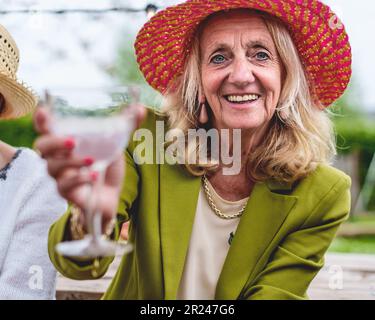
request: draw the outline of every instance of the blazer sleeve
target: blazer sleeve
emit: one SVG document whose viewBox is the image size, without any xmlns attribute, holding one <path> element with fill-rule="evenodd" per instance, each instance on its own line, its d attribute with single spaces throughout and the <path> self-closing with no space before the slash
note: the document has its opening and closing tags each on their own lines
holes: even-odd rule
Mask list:
<svg viewBox="0 0 375 320">
<path fill-rule="evenodd" d="M 96 271 L 97 276 L 95 278 L 92 273 L 94 266 L 94 260 L 71 258 L 65 257 L 57 253 L 55 249 L 56 245 L 66 239 L 66 236 L 69 225 L 71 213 L 69 208 L 63 216 L 51 226 L 49 233 L 48 250 L 51 261 L 59 272 L 64 276 L 73 279 L 81 280 L 99 278 L 103 276 L 107 271 L 109 266 L 115 257 L 99 258 L 99 265 Z M 119 237 L 122 223 L 130 219 L 132 205 L 137 197 L 138 193 L 138 186 L 139 178 L 138 171 L 132 157 L 131 149 L 127 148 L 125 152 L 125 174 L 123 186 L 118 206 L 117 223 L 112 238 L 117 241 Z"/>
<path fill-rule="evenodd" d="M 308 299 L 306 292 L 311 282 L 317 274 L 324 264 L 324 255 L 331 243 L 341 223 L 345 221 L 348 217 L 350 209 L 350 178 L 345 176 L 341 178 L 319 202 L 315 208 L 302 225 L 300 229 L 290 233 L 276 248 L 263 271 L 257 277 L 252 284 L 246 291 L 244 295 L 245 299 L 253 300 L 262 299 L 274 300 L 295 299 Z"/>
</svg>

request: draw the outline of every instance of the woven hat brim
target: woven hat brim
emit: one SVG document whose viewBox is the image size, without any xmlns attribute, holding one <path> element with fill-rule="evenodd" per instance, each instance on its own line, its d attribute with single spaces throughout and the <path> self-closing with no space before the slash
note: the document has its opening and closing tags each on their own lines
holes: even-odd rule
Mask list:
<svg viewBox="0 0 375 320">
<path fill-rule="evenodd" d="M 163 94 L 170 88 L 171 82 L 182 74 L 191 45 L 191 39 L 200 23 L 211 14 L 224 10 L 239 9 L 254 9 L 268 13 L 278 18 L 286 24 L 294 41 L 307 74 L 312 95 L 324 107 L 328 106 L 343 94 L 350 80 L 351 74 L 351 48 L 344 26 L 332 28 L 330 23 L 336 16 L 328 6 L 316 0 L 243 0 L 199 1 L 193 0 L 160 11 L 143 26 L 136 38 L 135 47 L 138 64 L 147 82 L 154 88 Z"/>
<path fill-rule="evenodd" d="M 30 113 L 34 111 L 38 102 L 38 98 L 36 94 L 28 87 L 24 84 L 12 79 L 5 75 L 0 73 L 0 92 L 3 96 L 5 100 L 5 105 L 4 109 L 0 114 L 0 119 L 7 119 L 18 118 Z"/>
</svg>

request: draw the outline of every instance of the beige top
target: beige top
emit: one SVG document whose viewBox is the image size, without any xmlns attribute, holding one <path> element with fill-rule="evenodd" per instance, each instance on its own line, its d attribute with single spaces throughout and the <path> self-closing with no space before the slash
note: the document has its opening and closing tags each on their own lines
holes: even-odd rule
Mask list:
<svg viewBox="0 0 375 320">
<path fill-rule="evenodd" d="M 214 299 L 216 287 L 226 256 L 230 247 L 229 240 L 231 232 L 234 233 L 238 225 L 240 218 L 226 220 L 218 217 L 210 207 L 207 200 L 204 190 L 202 185 L 199 195 L 194 223 L 179 289 L 177 293 L 177 299 L 186 300 L 192 300 L 196 299 L 203 300 L 207 300 Z M 225 214 L 232 214 L 237 213 L 246 203 L 249 197 L 234 202 L 225 200 L 217 194 L 210 183 L 208 183 L 211 195 L 215 204 L 220 211 Z"/>
</svg>

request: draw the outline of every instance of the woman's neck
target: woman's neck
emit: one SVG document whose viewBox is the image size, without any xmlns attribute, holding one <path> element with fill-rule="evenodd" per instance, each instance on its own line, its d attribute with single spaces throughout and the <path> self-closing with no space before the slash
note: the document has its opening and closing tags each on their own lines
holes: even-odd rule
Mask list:
<svg viewBox="0 0 375 320">
<path fill-rule="evenodd" d="M 16 148 L 13 147 L 5 143 L 0 140 L 0 169 L 4 168 L 12 159 L 16 152 Z"/>
<path fill-rule="evenodd" d="M 237 175 L 224 175 L 222 170 L 218 170 L 214 173 L 208 175 L 208 179 L 215 190 L 217 194 L 227 201 L 237 201 L 249 197 L 253 188 L 255 183 L 248 177 L 244 169 Z"/>
<path fill-rule="evenodd" d="M 240 131 L 237 129 L 233 129 L 221 128 L 217 129 L 219 133 L 219 157 L 220 167 L 224 168 L 230 166 L 235 162 L 236 164 L 237 171 L 233 172 L 229 175 L 234 175 L 243 173 L 242 171 L 246 172 L 246 167 L 244 171 L 243 169 L 248 165 L 249 156 L 261 143 L 265 136 L 268 129 L 267 125 L 262 126 L 262 127 L 254 129 L 240 129 Z M 224 162 L 222 158 L 225 154 L 227 158 L 231 158 L 233 163 L 232 163 L 228 165 L 228 159 Z M 222 134 L 222 129 L 226 129 L 228 133 L 227 135 Z"/>
<path fill-rule="evenodd" d="M 228 155 L 236 165 L 230 164 L 224 164 L 220 156 L 219 166 L 215 172 L 215 173 L 208 175 L 208 178 L 215 190 L 223 199 L 230 201 L 236 201 L 249 196 L 255 184 L 255 182 L 248 176 L 247 169 L 250 154 L 258 147 L 265 135 L 268 129 L 267 125 L 262 126 L 262 127 L 251 130 L 246 130 L 242 129 L 239 136 L 235 134 L 233 129 L 229 129 L 229 140 L 224 143 L 226 150 L 224 150 L 224 154 L 228 154 Z M 234 171 L 230 174 L 226 174 L 224 168 L 228 169 L 229 166 L 236 167 L 236 171 Z M 223 144 L 221 140 L 222 136 L 220 132 L 219 128 L 220 146 L 222 149 Z M 223 154 L 223 150 L 220 149 L 220 154 Z M 239 145 L 234 144 L 239 143 Z"/>
</svg>

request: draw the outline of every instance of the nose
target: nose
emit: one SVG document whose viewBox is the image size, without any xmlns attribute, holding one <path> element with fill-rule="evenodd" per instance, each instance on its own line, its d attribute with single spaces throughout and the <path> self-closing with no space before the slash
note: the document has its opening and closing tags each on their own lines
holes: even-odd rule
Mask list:
<svg viewBox="0 0 375 320">
<path fill-rule="evenodd" d="M 255 81 L 255 78 L 252 67 L 250 63 L 246 57 L 237 58 L 233 61 L 228 80 L 230 83 L 240 87 L 243 87 Z"/>
</svg>

